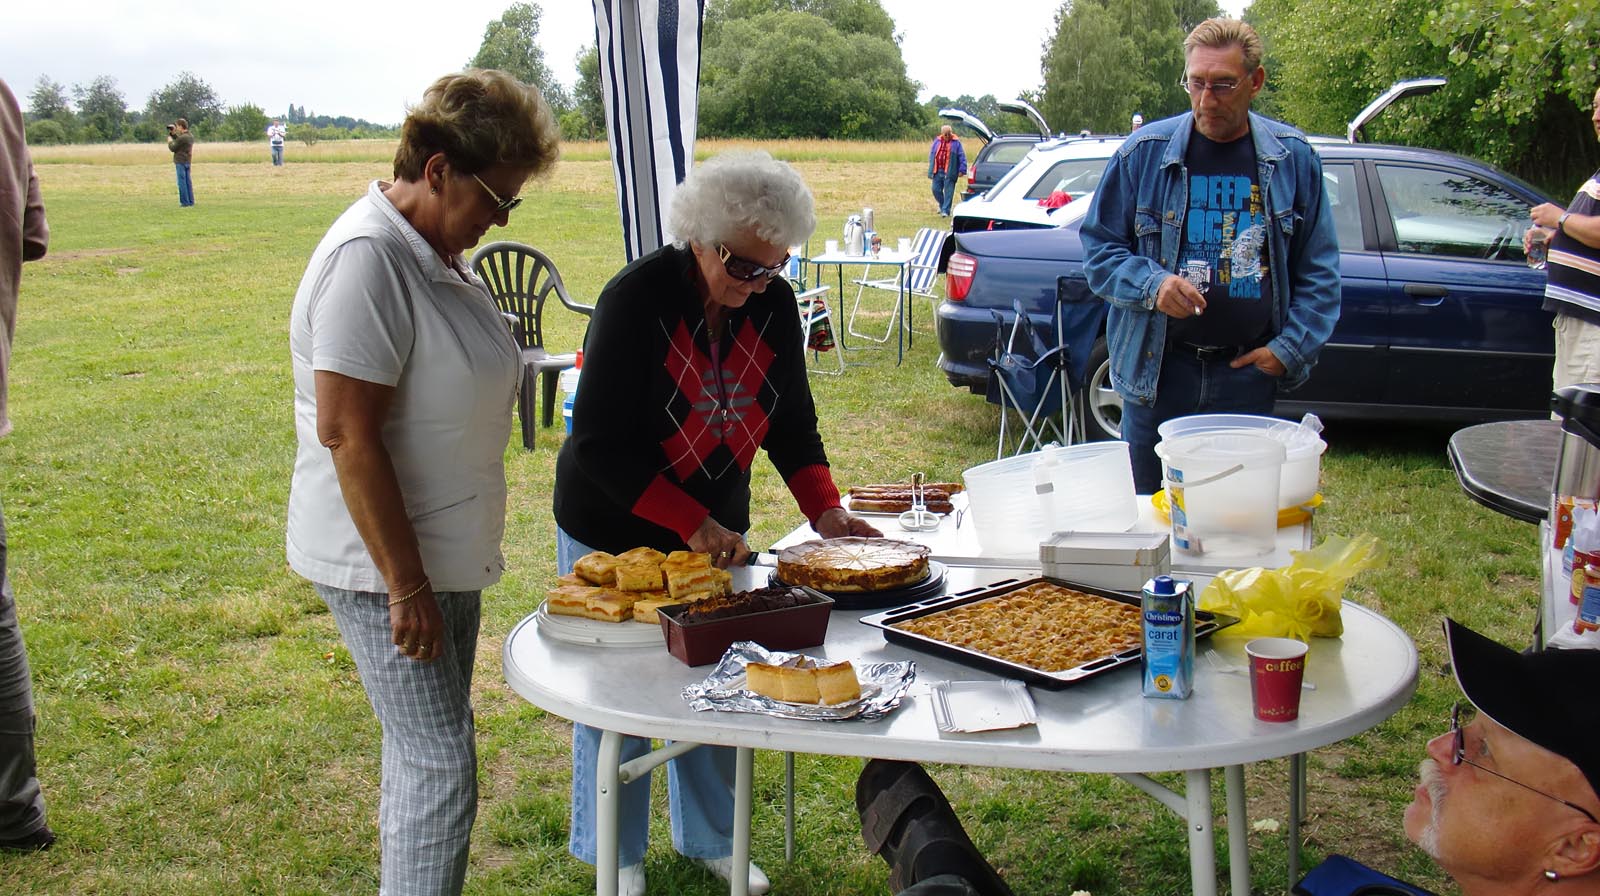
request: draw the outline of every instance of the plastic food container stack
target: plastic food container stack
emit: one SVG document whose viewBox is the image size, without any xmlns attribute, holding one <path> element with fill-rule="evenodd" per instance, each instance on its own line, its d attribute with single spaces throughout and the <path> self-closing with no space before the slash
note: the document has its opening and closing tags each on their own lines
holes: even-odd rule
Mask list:
<svg viewBox="0 0 1600 896">
<path fill-rule="evenodd" d="M 1166 532 L 1056 532 L 1040 546 L 1040 559 L 1043 574 L 1050 578 L 1128 593 L 1137 593 L 1151 577 L 1171 573 L 1170 539 Z"/>
<path fill-rule="evenodd" d="M 1192 435 L 1228 432 L 1264 435 L 1282 443 L 1286 451 L 1286 459 L 1280 474 L 1279 509 L 1297 507 L 1311 501 L 1318 491 L 1320 475 L 1320 459 L 1328 445 L 1320 437 L 1321 421 L 1310 413 L 1298 423 L 1267 416 L 1232 414 L 1202 414 L 1176 418 L 1159 425 L 1158 434 L 1164 442 Z"/>
</svg>

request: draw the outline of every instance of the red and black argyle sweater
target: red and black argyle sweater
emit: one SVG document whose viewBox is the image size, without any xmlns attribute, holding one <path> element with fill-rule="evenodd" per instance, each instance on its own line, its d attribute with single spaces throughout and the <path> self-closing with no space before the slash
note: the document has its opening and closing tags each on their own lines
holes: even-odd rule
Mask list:
<svg viewBox="0 0 1600 896">
<path fill-rule="evenodd" d="M 721 526 L 739 533 L 749 529 L 750 469 L 759 449 L 764 449 L 809 521 L 840 501 L 829 471 L 806 373 L 798 313 L 792 289 L 780 278 L 729 315 L 721 345 L 721 371 L 714 369 L 701 298 L 692 281 L 693 253 L 669 245 L 628 265 L 602 290 L 585 339 L 584 365 L 574 406 L 573 429 L 557 459 L 554 504 L 556 523 L 569 535 L 592 548 L 615 552 L 643 545 L 666 551 L 680 548 L 708 514 Z"/>
</svg>

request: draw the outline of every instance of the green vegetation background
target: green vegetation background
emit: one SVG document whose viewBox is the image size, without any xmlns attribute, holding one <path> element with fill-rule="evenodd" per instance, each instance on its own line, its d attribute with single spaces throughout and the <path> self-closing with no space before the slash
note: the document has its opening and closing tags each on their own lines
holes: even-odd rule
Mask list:
<svg viewBox="0 0 1600 896">
<path fill-rule="evenodd" d="M 285 569 L 282 527 L 293 447 L 286 327 L 292 296 L 309 255 L 331 221 L 375 178 L 387 176 L 392 144 L 291 146 L 286 168 L 271 168 L 264 145 L 200 145 L 194 167 L 197 207 L 180 211 L 163 146 L 40 150 L 38 167 L 53 231 L 50 257 L 26 267 L 13 368 L 14 436 L 0 441 L 0 487 L 10 538 L 10 570 L 35 672 L 41 774 L 59 844 L 44 855 L 0 855 L 0 894 L 349 894 L 376 890 L 379 732 L 333 622 L 308 585 Z M 1446 612 L 1511 644 L 1526 644 L 1537 606 L 1535 532 L 1464 498 L 1444 460 L 1446 430 L 1330 425 L 1319 534 L 1373 532 L 1389 547 L 1388 565 L 1357 580 L 1348 596 L 1389 615 L 1417 640 L 1423 660 L 1418 698 L 1383 726 L 1312 755 L 1307 859 L 1339 851 L 1445 892 L 1449 887 L 1399 832 L 1424 740 L 1441 732 L 1454 689 L 1445 668 L 1438 622 Z M 593 872 L 566 854 L 569 725 L 524 703 L 503 683 L 499 654 L 506 631 L 535 608 L 554 573 L 550 489 L 559 432 L 544 429 L 533 453 L 510 444 L 509 575 L 487 593 L 475 684 L 482 796 L 467 887 L 470 894 L 592 893 Z M 1148 894 L 1187 890 L 1186 840 L 1181 822 L 1112 777 L 942 767 L 934 769 L 977 840 L 1022 894 Z M 995 410 L 943 381 L 925 302 L 918 304 L 916 343 L 902 367 L 885 351 L 851 351 L 845 376 L 812 379 L 830 455 L 840 484 L 902 479 L 919 470 L 943 480 L 994 456 Z M 799 852 L 791 863 L 782 856 L 782 757 L 758 753 L 755 856 L 785 896 L 886 893 L 884 865 L 861 847 L 851 794 L 859 759 L 798 756 Z M 590 300 L 622 262 L 612 172 L 599 145 L 576 145 L 495 238 L 522 240 L 548 251 L 580 300 Z M 881 144 L 772 143 L 767 148 L 794 159 L 819 199 L 819 240 L 837 233 L 846 214 L 870 204 L 889 238 L 936 225 L 919 141 Z M 672 852 L 660 810 L 647 863 L 654 893 L 717 894 L 717 882 Z M 764 462 L 756 465 L 754 545 L 768 544 L 800 521 L 791 499 Z M 1250 818 L 1286 819 L 1285 763 L 1250 769 Z M 1253 833 L 1255 890 L 1282 890 L 1284 833 Z M 552 343 L 575 347 L 581 322 L 556 316 Z"/>
</svg>

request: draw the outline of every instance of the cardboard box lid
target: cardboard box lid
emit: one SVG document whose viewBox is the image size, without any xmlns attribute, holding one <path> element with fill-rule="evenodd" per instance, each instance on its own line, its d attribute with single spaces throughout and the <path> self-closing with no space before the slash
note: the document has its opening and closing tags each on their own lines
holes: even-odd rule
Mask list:
<svg viewBox="0 0 1600 896">
<path fill-rule="evenodd" d="M 1040 563 L 1062 564 L 1066 563 L 1129 566 L 1150 566 L 1170 559 L 1170 537 L 1166 532 L 1078 532 L 1068 531 L 1055 533 L 1040 546 Z"/>
</svg>

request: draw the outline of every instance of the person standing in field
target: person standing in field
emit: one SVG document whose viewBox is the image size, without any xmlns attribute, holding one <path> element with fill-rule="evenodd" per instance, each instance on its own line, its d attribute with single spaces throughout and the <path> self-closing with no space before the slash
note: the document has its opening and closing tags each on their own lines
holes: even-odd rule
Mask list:
<svg viewBox="0 0 1600 896">
<path fill-rule="evenodd" d="M 0 507 L 0 851 L 35 851 L 49 848 L 57 838 L 46 823 L 45 806 L 36 770 L 34 739 L 35 720 L 29 665 L 7 571 L 7 543 L 3 507 Z M 22 263 L 45 256 L 49 233 L 38 182 L 24 138 L 23 118 L 17 101 L 6 82 L 0 80 L 0 438 L 12 430 L 7 411 L 7 372 L 15 326 Z"/>
<path fill-rule="evenodd" d="M 944 217 L 949 217 L 959 177 L 966 174 L 967 164 L 961 142 L 955 137 L 951 126 L 945 124 L 930 146 L 928 175 L 932 183 L 932 193 L 938 205 L 938 213 Z"/>
<path fill-rule="evenodd" d="M 173 154 L 180 207 L 191 207 L 195 204 L 190 170 L 194 140 L 190 133 L 186 119 L 179 117 L 174 123 L 167 126 L 169 136 L 168 147 Z"/>
<path fill-rule="evenodd" d="M 269 140 L 272 162 L 274 166 L 281 167 L 283 163 L 284 146 L 286 134 L 286 128 L 281 120 L 274 120 L 266 130 Z"/>
</svg>

